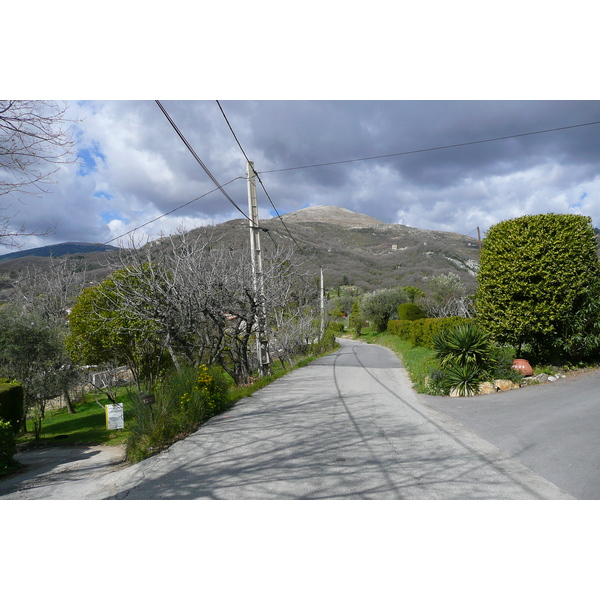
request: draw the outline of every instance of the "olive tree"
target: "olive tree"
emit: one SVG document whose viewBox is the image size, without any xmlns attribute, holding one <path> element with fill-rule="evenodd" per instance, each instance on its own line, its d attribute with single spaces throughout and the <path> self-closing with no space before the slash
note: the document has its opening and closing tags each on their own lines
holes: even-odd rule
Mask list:
<svg viewBox="0 0 600 600">
<path fill-rule="evenodd" d="M 490 228 L 486 236 L 482 249 L 476 299 L 477 319 L 493 336 L 497 341 L 511 344 L 520 349 L 526 343 L 538 354 L 549 356 L 582 356 L 596 351 L 599 346 L 599 312 L 598 300 L 600 277 L 597 242 L 590 218 L 578 215 L 558 214 L 543 214 L 504 221 Z"/>
<path fill-rule="evenodd" d="M 3 375 L 17 380 L 23 385 L 25 396 L 24 411 L 32 416 L 36 437 L 38 437 L 48 401 L 62 394 L 74 381 L 77 376 L 65 351 L 62 331 L 50 324 L 38 314 L 23 310 L 18 306 L 3 307 L 0 311 L 0 371 Z"/>
<path fill-rule="evenodd" d="M 378 332 L 386 331 L 388 321 L 397 313 L 398 305 L 408 302 L 409 296 L 403 288 L 399 287 L 397 288 L 389 288 L 377 290 L 364 294 L 360 300 L 360 312 L 363 318 L 371 323 L 371 326 Z"/>
</svg>

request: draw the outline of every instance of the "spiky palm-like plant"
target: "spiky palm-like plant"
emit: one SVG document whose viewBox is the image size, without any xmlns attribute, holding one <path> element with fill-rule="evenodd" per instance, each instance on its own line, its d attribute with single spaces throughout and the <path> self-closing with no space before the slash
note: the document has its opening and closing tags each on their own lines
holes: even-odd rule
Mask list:
<svg viewBox="0 0 600 600">
<path fill-rule="evenodd" d="M 488 334 L 473 323 L 469 322 L 443 332 L 434 337 L 433 341 L 437 356 L 442 366 L 473 364 L 481 368 L 489 367 L 493 345 Z"/>
<path fill-rule="evenodd" d="M 494 362 L 493 353 L 493 344 L 487 333 L 479 328 L 476 324 L 470 322 L 445 331 L 438 335 L 433 340 L 437 358 L 453 395 L 466 396 L 471 396 L 477 393 L 479 383 L 485 379 Z"/>
</svg>

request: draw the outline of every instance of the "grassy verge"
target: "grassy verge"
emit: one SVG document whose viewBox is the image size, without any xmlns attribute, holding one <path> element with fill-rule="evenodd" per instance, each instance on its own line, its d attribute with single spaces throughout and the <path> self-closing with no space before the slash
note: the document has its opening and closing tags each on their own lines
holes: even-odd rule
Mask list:
<svg viewBox="0 0 600 600">
<path fill-rule="evenodd" d="M 119 390 L 117 400 L 124 403 L 125 429 L 116 431 L 106 429 L 105 411 L 103 406 L 107 404 L 106 396 L 95 392 L 87 395 L 84 402 L 75 405 L 75 414 L 71 414 L 64 408 L 47 411 L 43 421 L 40 440 L 35 440 L 33 433 L 21 434 L 16 439 L 19 449 L 38 446 L 52 446 L 81 444 L 90 445 L 116 445 L 126 443 L 133 417 L 133 405 L 129 388 L 124 387 Z M 311 362 L 320 356 L 312 355 L 301 358 L 293 364 L 283 367 L 279 362 L 272 365 L 272 375 L 255 381 L 248 386 L 236 386 L 230 381 L 228 397 L 228 409 L 242 398 L 247 397 L 284 375 Z"/>
<path fill-rule="evenodd" d="M 20 448 L 41 445 L 69 445 L 80 444 L 93 445 L 97 444 L 110 445 L 123 444 L 127 437 L 127 430 L 107 430 L 105 412 L 103 406 L 107 404 L 106 397 L 102 394 L 94 392 L 87 395 L 85 401 L 74 406 L 75 414 L 68 413 L 66 407 L 53 410 L 48 410 L 42 424 L 40 440 L 35 440 L 33 433 L 21 434 L 17 437 L 16 441 Z M 132 406 L 129 399 L 128 388 L 119 388 L 117 401 L 123 403 L 125 422 L 130 417 Z"/>
<path fill-rule="evenodd" d="M 397 335 L 386 333 L 375 333 L 366 328 L 360 338 L 363 341 L 380 345 L 391 349 L 400 358 L 412 381 L 415 389 L 418 393 L 426 393 L 425 382 L 425 377 L 430 373 L 432 366 L 432 361 L 435 355 L 433 350 L 421 347 L 413 347 L 409 341 L 402 340 Z"/>
</svg>

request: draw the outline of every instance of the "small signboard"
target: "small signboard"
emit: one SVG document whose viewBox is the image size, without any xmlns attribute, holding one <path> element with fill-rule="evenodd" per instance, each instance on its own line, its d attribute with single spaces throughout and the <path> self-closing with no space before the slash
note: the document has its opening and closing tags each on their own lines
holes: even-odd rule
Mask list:
<svg viewBox="0 0 600 600">
<path fill-rule="evenodd" d="M 106 416 L 106 426 L 107 430 L 122 429 L 124 428 L 124 414 L 123 403 L 119 403 L 115 404 L 110 404 L 105 406 Z"/>
</svg>

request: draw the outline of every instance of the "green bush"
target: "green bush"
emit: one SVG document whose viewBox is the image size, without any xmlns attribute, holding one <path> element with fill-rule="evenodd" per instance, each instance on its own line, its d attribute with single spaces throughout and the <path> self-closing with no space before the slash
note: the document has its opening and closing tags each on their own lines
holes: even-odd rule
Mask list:
<svg viewBox="0 0 600 600">
<path fill-rule="evenodd" d="M 14 433 L 17 433 L 22 422 L 23 417 L 24 395 L 23 387 L 20 383 L 4 378 L 0 378 L 0 419 L 9 422 Z"/>
<path fill-rule="evenodd" d="M 600 306 L 597 299 L 600 293 L 600 270 L 597 241 L 590 217 L 571 214 L 543 214 L 525 216 L 501 222 L 491 227 L 486 236 L 481 254 L 476 299 L 477 321 L 500 343 L 508 343 L 520 349 L 528 345 L 538 358 L 563 359 L 582 358 L 596 354 L 600 349 Z"/>
<path fill-rule="evenodd" d="M 492 372 L 495 365 L 496 356 L 490 336 L 473 322 L 468 322 L 434 335 L 433 342 L 440 368 L 445 378 L 445 382 L 451 393 L 460 396 L 471 396 L 477 394 L 479 383 L 492 377 Z"/>
<path fill-rule="evenodd" d="M 433 340 L 435 336 L 462 323 L 467 323 L 471 320 L 463 317 L 446 317 L 442 318 L 419 319 L 414 321 L 398 320 L 388 321 L 388 332 L 399 336 L 400 338 L 410 342 L 414 346 L 420 346 L 425 348 L 434 349 L 434 345 Z"/>
<path fill-rule="evenodd" d="M 149 394 L 138 394 L 133 400 L 133 422 L 127 444 L 127 456 L 130 461 L 137 462 L 173 443 L 178 437 L 190 434 L 206 421 L 224 410 L 229 404 L 227 389 L 228 385 L 223 372 L 220 368 L 202 365 L 198 368 L 186 367 L 157 384 L 152 388 L 153 404 L 146 404 L 144 400 Z"/>
<path fill-rule="evenodd" d="M 0 419 L 0 474 L 7 472 L 10 468 L 14 466 L 15 462 L 13 458 L 16 447 L 12 425 L 8 422 Z"/>
<path fill-rule="evenodd" d="M 327 327 L 327 329 L 328 329 L 334 333 L 343 333 L 345 329 L 344 324 L 340 322 L 330 322 Z"/>
<path fill-rule="evenodd" d="M 411 302 L 402 304 L 398 308 L 398 316 L 399 320 L 405 320 L 412 321 L 425 318 L 427 317 L 426 313 L 417 305 Z"/>
</svg>

